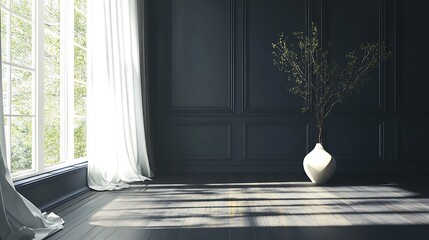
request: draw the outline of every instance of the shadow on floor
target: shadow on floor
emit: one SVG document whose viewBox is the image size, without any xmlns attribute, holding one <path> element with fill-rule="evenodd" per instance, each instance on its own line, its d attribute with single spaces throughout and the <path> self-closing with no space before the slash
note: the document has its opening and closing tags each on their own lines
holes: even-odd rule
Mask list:
<svg viewBox="0 0 429 240">
<path fill-rule="evenodd" d="M 129 228 L 109 229 L 104 229 L 106 232 L 106 239 L 130 239 L 153 240 L 385 240 L 402 240 L 406 239 L 413 240 L 427 240 L 429 225 L 403 225 L 393 226 L 380 225 L 378 226 L 343 226 L 321 227 L 266 227 L 244 228 L 188 228 L 184 229 L 178 228 L 170 228 L 156 229 L 152 228 L 142 229 Z"/>
</svg>

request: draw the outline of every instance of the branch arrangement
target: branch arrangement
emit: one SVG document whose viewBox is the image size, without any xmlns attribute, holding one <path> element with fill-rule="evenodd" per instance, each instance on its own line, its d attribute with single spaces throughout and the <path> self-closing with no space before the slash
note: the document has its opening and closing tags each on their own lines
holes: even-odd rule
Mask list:
<svg viewBox="0 0 429 240">
<path fill-rule="evenodd" d="M 369 73 L 382 62 L 389 58 L 391 52 L 387 52 L 384 42 L 366 43 L 361 45 L 359 51 L 351 51 L 346 56 L 347 62 L 345 66 L 341 69 L 337 62 L 330 60 L 329 51 L 329 44 L 325 47 L 320 46 L 317 26 L 312 22 L 311 34 L 307 37 L 303 32 L 293 32 L 294 41 L 291 43 L 286 35 L 280 34 L 277 42 L 272 44 L 274 57 L 273 64 L 281 71 L 286 73 L 288 83 L 287 90 L 293 94 L 310 101 L 313 110 L 317 121 L 317 127 L 319 131 L 318 138 L 318 142 L 322 144 L 322 139 L 325 120 L 336 104 L 342 102 L 345 98 L 353 93 L 358 91 L 362 84 L 370 79 Z M 310 109 L 307 106 L 301 109 L 304 113 Z"/>
</svg>

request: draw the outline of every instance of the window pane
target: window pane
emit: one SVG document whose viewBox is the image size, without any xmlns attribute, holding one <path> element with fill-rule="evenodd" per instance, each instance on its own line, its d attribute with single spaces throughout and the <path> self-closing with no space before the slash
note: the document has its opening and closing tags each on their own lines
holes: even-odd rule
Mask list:
<svg viewBox="0 0 429 240">
<path fill-rule="evenodd" d="M 60 38 L 54 36 L 46 31 L 45 32 L 45 52 L 44 50 L 45 58 L 45 72 L 49 74 L 61 75 L 60 74 Z"/>
<path fill-rule="evenodd" d="M 0 0 L 0 3 L 4 6 L 8 7 L 9 5 L 9 1 L 7 0 Z"/>
<path fill-rule="evenodd" d="M 45 0 L 45 12 L 44 10 L 45 18 L 45 28 L 55 34 L 60 35 L 60 0 Z"/>
<path fill-rule="evenodd" d="M 12 114 L 27 115 L 32 114 L 32 94 L 33 82 L 32 73 L 28 71 L 15 68 L 12 68 L 11 91 L 11 108 Z"/>
<path fill-rule="evenodd" d="M 74 120 L 74 155 L 75 159 L 87 156 L 86 155 L 86 90 L 87 68 L 86 50 L 83 48 L 86 48 L 86 16 L 81 12 L 86 13 L 86 0 L 75 0 L 75 7 L 81 11 L 74 11 L 74 42 L 77 44 L 74 48 L 74 77 L 75 81 L 74 86 L 74 113 L 75 115 Z"/>
<path fill-rule="evenodd" d="M 32 0 L 11 0 L 11 9 L 15 12 L 30 19 L 32 19 Z"/>
<path fill-rule="evenodd" d="M 61 91 L 59 78 L 53 78 L 46 76 L 45 79 L 45 125 L 44 129 L 45 133 L 44 145 L 45 163 L 47 165 L 58 163 L 60 162 L 60 110 L 60 95 Z"/>
<path fill-rule="evenodd" d="M 7 18 L 9 14 L 8 12 L 3 9 L 1 9 L 1 55 L 2 61 L 9 61 L 8 56 L 9 51 L 8 50 L 8 40 L 7 42 L 8 37 L 7 26 Z"/>
<path fill-rule="evenodd" d="M 82 11 L 82 12 L 86 12 L 86 0 L 75 0 L 74 3 L 75 7 Z"/>
<path fill-rule="evenodd" d="M 75 46 L 74 49 L 74 79 L 78 81 L 86 82 L 86 51 L 83 49 L 77 46 Z"/>
<path fill-rule="evenodd" d="M 87 76 L 87 72 L 86 51 L 83 49 L 77 46 L 75 46 L 74 49 L 74 65 L 75 63 L 74 70 L 74 76 L 75 80 L 86 82 Z"/>
<path fill-rule="evenodd" d="M 74 104 L 75 109 L 74 130 L 74 155 L 75 159 L 86 156 L 86 133 L 87 135 L 86 126 L 86 84 L 84 83 L 74 82 L 74 99 L 75 97 Z"/>
<path fill-rule="evenodd" d="M 32 25 L 26 21 L 14 16 L 11 16 L 11 52 L 12 62 L 17 64 L 26 66 L 31 67 L 32 65 Z"/>
<path fill-rule="evenodd" d="M 75 159 L 83 157 L 87 156 L 86 155 L 86 138 L 87 134 L 86 127 L 86 118 L 84 117 L 75 117 L 74 122 L 74 157 Z"/>
<path fill-rule="evenodd" d="M 24 170 L 32 169 L 32 117 L 11 117 L 11 171 L 12 173 Z"/>
<path fill-rule="evenodd" d="M 8 159 L 8 155 L 10 151 L 10 127 L 9 125 L 10 121 L 10 117 L 4 117 L 4 128 L 5 132 L 6 148 L 6 155 Z"/>
<path fill-rule="evenodd" d="M 9 105 L 10 107 L 9 100 L 9 73 L 8 71 L 9 67 L 5 65 L 2 65 L 2 86 L 3 104 L 3 110 L 4 114 L 10 114 L 10 112 Z"/>
<path fill-rule="evenodd" d="M 84 47 L 86 47 L 86 16 L 77 11 L 75 11 L 74 16 L 74 41 L 78 44 Z"/>
<path fill-rule="evenodd" d="M 86 88 L 86 84 L 80 83 L 74 83 L 74 111 L 75 115 L 82 116 L 86 116 L 86 93 L 87 95 Z"/>
</svg>

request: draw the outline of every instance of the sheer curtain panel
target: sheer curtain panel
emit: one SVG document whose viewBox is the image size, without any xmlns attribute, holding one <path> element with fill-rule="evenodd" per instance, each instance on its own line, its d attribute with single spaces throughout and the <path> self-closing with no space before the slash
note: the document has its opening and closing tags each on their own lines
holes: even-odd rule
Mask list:
<svg viewBox="0 0 429 240">
<path fill-rule="evenodd" d="M 88 168 L 88 184 L 92 189 L 100 191 L 118 189 L 128 187 L 127 182 L 144 181 L 153 175 L 149 165 L 145 137 L 143 113 L 141 75 L 139 52 L 137 0 L 99 0 L 89 1 L 88 12 L 88 62 L 89 66 L 88 87 L 88 141 L 87 146 Z"/>
<path fill-rule="evenodd" d="M 15 189 L 9 169 L 7 167 L 5 137 L 3 107 L 3 100 L 0 96 L 0 180 L 0 239 L 4 240 L 21 239 L 42 239 L 50 235 L 63 228 L 64 221 L 59 217 L 52 213 L 49 214 L 43 213 L 29 201 L 18 193 Z M 0 71 L 0 91 L 2 94 L 2 89 L 1 68 Z"/>
</svg>

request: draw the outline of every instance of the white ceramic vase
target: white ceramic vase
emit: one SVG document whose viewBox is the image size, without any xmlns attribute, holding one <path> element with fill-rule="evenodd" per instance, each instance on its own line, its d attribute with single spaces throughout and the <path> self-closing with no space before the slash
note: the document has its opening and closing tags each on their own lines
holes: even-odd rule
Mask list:
<svg viewBox="0 0 429 240">
<path fill-rule="evenodd" d="M 312 151 L 308 153 L 304 159 L 303 164 L 305 172 L 312 182 L 316 184 L 322 184 L 326 182 L 333 174 L 336 168 L 336 161 L 334 157 L 324 150 L 323 146 L 318 142 L 315 147 Z"/>
</svg>

